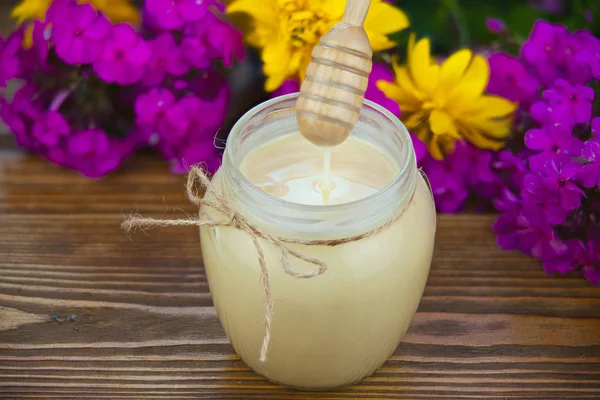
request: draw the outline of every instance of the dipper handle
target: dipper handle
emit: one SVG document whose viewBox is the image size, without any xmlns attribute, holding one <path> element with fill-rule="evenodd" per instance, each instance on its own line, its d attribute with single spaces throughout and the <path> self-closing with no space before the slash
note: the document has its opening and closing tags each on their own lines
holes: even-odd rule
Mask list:
<svg viewBox="0 0 600 400">
<path fill-rule="evenodd" d="M 307 69 L 296 105 L 297 120 L 300 132 L 306 139 L 319 146 L 330 147 L 340 144 L 347 138 L 359 119 L 360 111 L 364 101 L 364 96 L 368 83 L 368 78 L 372 68 L 372 50 L 363 26 L 370 4 L 370 0 L 347 0 L 344 16 L 343 20 L 322 37 L 319 43 L 312 52 L 312 60 Z"/>
</svg>

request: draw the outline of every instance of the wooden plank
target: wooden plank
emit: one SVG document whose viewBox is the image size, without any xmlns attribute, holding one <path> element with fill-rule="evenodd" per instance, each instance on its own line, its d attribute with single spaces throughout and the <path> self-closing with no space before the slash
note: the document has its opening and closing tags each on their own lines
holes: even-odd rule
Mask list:
<svg viewBox="0 0 600 400">
<path fill-rule="evenodd" d="M 36 156 L 13 150 L 0 151 L 0 375 L 0 398 L 189 399 L 282 399 L 600 399 L 600 288 L 590 287 L 580 276 L 546 277 L 537 262 L 515 252 L 503 252 L 496 247 L 491 227 L 493 215 L 440 215 L 434 263 L 420 308 L 403 343 L 381 370 L 363 382 L 343 391 L 311 394 L 291 391 L 272 385 L 250 371 L 233 352 L 213 310 L 202 264 L 197 229 L 185 228 L 155 230 L 129 238 L 118 228 L 123 216 L 133 210 L 152 216 L 176 216 L 195 211 L 183 194 L 184 177 L 168 173 L 168 165 L 151 154 L 141 153 L 126 163 L 120 171 L 102 180 L 89 180 L 45 162 Z"/>
</svg>

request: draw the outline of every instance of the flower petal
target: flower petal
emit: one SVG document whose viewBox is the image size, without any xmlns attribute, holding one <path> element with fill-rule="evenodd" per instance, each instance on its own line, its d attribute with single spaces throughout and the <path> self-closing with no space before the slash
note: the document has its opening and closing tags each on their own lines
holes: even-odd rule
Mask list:
<svg viewBox="0 0 600 400">
<path fill-rule="evenodd" d="M 512 102 L 502 97 L 490 95 L 484 95 L 479 97 L 469 105 L 463 106 L 463 114 L 467 115 L 472 114 L 476 114 L 482 117 L 493 119 L 496 118 L 501 118 L 512 115 L 518 107 L 518 103 Z"/>
<path fill-rule="evenodd" d="M 451 104 L 455 107 L 461 107 L 468 106 L 483 93 L 488 83 L 490 72 L 489 65 L 486 59 L 479 55 L 475 55 L 472 59 L 470 64 L 459 83 L 452 89 L 448 95 L 448 103 Z"/>
<path fill-rule="evenodd" d="M 463 49 L 454 53 L 444 61 L 441 67 L 438 90 L 437 94 L 444 95 L 450 91 L 462 78 L 472 58 L 472 52 L 468 49 Z"/>
<path fill-rule="evenodd" d="M 531 129 L 526 132 L 525 137 L 525 144 L 529 149 L 538 151 L 545 150 L 551 148 L 552 142 L 547 133 L 544 129 Z"/>
<path fill-rule="evenodd" d="M 415 43 L 415 37 L 412 33 L 408 50 L 408 67 L 416 87 L 424 91 L 429 92 L 433 90 L 437 84 L 439 72 L 439 68 L 436 64 L 437 69 L 432 69 L 432 62 L 430 54 L 430 43 L 428 38 L 424 38 Z"/>
<path fill-rule="evenodd" d="M 484 115 L 460 115 L 457 119 L 460 121 L 461 125 L 468 126 L 479 131 L 486 136 L 492 139 L 504 139 L 511 133 L 512 117 L 499 118 L 493 119 L 488 118 Z"/>
<path fill-rule="evenodd" d="M 365 22 L 364 27 L 367 34 L 371 31 L 386 35 L 399 31 L 408 27 L 409 25 L 409 21 L 405 13 L 392 5 L 380 0 L 376 0 L 371 3 Z M 378 51 L 374 47 L 373 51 Z"/>
<path fill-rule="evenodd" d="M 493 139 L 484 135 L 478 130 L 468 126 L 460 126 L 460 132 L 462 136 L 475 146 L 483 149 L 498 150 L 504 147 L 504 142 Z"/>
<path fill-rule="evenodd" d="M 591 188 L 597 185 L 599 180 L 600 171 L 597 165 L 592 164 L 582 165 L 580 172 L 578 174 L 578 178 L 582 185 L 587 188 Z"/>
<path fill-rule="evenodd" d="M 430 127 L 432 131 L 435 135 L 443 136 L 448 135 L 458 139 L 462 138 L 459 134 L 454 122 L 450 116 L 444 112 L 439 110 L 432 110 L 429 117 L 429 121 Z"/>
</svg>

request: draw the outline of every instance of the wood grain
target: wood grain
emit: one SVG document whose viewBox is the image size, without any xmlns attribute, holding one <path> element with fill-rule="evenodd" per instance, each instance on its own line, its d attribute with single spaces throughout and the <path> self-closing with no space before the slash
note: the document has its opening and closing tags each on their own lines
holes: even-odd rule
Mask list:
<svg viewBox="0 0 600 400">
<path fill-rule="evenodd" d="M 600 399 L 600 288 L 590 286 L 578 276 L 553 277 L 544 275 L 538 263 L 520 254 L 497 250 L 490 228 L 493 215 L 440 215 L 435 257 L 429 281 L 417 315 L 402 345 L 381 370 L 360 384 L 335 393 L 307 393 L 284 390 L 253 374 L 236 356 L 226 338 L 212 306 L 202 266 L 197 229 L 180 228 L 155 230 L 127 238 L 118 227 L 124 215 L 135 209 L 149 216 L 175 216 L 194 211 L 184 197 L 184 177 L 170 174 L 166 163 L 144 153 L 129 161 L 119 172 L 100 181 L 86 180 L 34 157 L 9 148 L 0 153 L 0 398 L 81 399 L 286 399 Z"/>
</svg>

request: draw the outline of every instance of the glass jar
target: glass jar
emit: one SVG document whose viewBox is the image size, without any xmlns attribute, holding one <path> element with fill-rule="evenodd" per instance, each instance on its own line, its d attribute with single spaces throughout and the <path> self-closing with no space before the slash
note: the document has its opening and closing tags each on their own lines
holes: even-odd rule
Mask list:
<svg viewBox="0 0 600 400">
<path fill-rule="evenodd" d="M 404 335 L 418 307 L 428 275 L 433 251 L 436 222 L 435 208 L 428 184 L 417 168 L 413 146 L 407 130 L 398 119 L 385 109 L 366 100 L 358 123 L 352 134 L 376 147 L 398 163 L 398 174 L 388 186 L 368 197 L 345 204 L 319 206 L 290 203 L 262 192 L 243 176 L 239 168 L 244 157 L 268 140 L 297 131 L 294 105 L 297 93 L 270 100 L 252 109 L 237 122 L 228 138 L 222 166 L 212 178 L 213 186 L 245 217 L 262 230 L 281 238 L 296 240 L 334 240 L 362 235 L 395 220 L 383 230 L 354 241 L 337 245 L 311 245 L 289 244 L 290 248 L 327 264 L 327 272 L 310 279 L 301 279 L 287 274 L 281 266 L 281 252 L 271 244 L 259 238 L 267 266 L 273 310 L 267 359 L 262 362 L 259 358 L 265 332 L 265 297 L 257 251 L 249 233 L 230 227 L 201 227 L 201 245 L 208 282 L 219 318 L 233 347 L 247 365 L 273 382 L 300 389 L 319 390 L 334 389 L 354 383 L 371 374 L 389 358 Z M 295 270 L 303 272 L 314 270 L 316 266 L 294 258 L 290 262 Z M 208 209 L 202 209 L 203 217 L 216 220 L 223 217 Z"/>
</svg>

